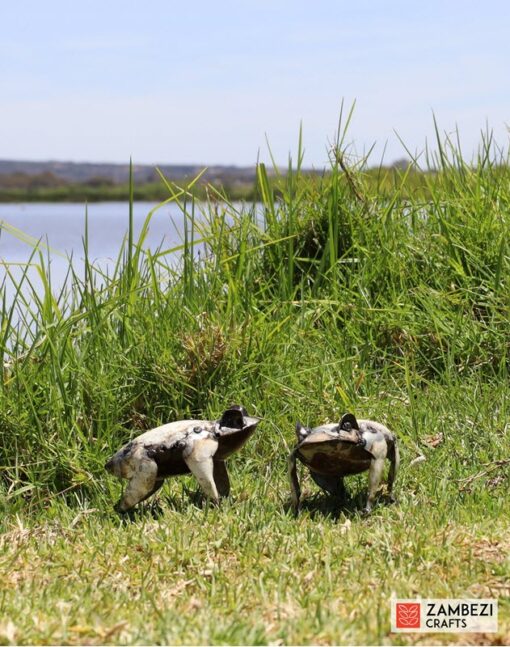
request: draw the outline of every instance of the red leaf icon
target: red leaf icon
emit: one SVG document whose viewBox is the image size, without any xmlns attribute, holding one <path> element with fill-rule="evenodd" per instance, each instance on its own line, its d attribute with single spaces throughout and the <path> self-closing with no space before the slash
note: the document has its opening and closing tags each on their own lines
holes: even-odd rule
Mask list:
<svg viewBox="0 0 510 647">
<path fill-rule="evenodd" d="M 396 628 L 420 628 L 420 603 L 396 603 Z"/>
</svg>

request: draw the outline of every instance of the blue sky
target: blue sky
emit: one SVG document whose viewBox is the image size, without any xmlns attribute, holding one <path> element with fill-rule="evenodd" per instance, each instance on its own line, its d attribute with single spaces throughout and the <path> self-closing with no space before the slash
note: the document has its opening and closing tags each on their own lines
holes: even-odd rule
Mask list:
<svg viewBox="0 0 510 647">
<path fill-rule="evenodd" d="M 487 121 L 501 145 L 507 145 L 510 120 L 510 1 L 430 0 L 420 3 L 396 0 L 306 1 L 263 0 L 199 2 L 88 0 L 85 4 L 59 0 L 0 1 L 0 158 L 127 162 L 130 156 L 138 163 L 252 164 L 259 157 L 267 159 L 266 134 L 278 163 L 285 163 L 289 151 L 295 153 L 300 121 L 303 125 L 306 165 L 323 166 L 327 161 L 327 147 L 335 133 L 341 101 L 357 103 L 349 136 L 359 154 L 377 141 L 374 163 L 385 147 L 388 163 L 405 155 L 394 129 L 412 151 L 420 151 L 433 136 L 432 111 L 443 130 L 450 132 L 458 125 L 466 154 L 473 150 Z"/>
</svg>

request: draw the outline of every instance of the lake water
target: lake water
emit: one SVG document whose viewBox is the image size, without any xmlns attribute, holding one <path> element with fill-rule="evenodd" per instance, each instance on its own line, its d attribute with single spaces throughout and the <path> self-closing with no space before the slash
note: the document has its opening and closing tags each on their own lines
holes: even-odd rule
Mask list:
<svg viewBox="0 0 510 647">
<path fill-rule="evenodd" d="M 68 255 L 79 256 L 83 250 L 82 238 L 85 230 L 85 205 L 72 203 L 28 203 L 24 204 L 0 204 L 0 221 L 4 221 L 36 239 L 41 239 L 56 251 Z M 89 253 L 92 258 L 110 258 L 116 256 L 128 228 L 129 204 L 120 202 L 108 202 L 88 204 Z M 182 213 L 174 203 L 160 207 L 152 217 L 147 245 L 150 248 L 156 247 L 163 239 L 165 245 L 171 246 L 179 242 L 182 229 Z M 31 247 L 3 230 L 0 237 L 0 258 L 8 262 L 25 262 L 30 255 Z M 134 217 L 135 228 L 138 233 L 147 215 L 157 204 L 145 202 L 134 202 Z"/>
<path fill-rule="evenodd" d="M 68 257 L 72 254 L 75 268 L 80 269 L 83 265 L 83 239 L 85 228 L 85 205 L 70 203 L 28 203 L 24 204 L 0 204 L 0 285 L 6 276 L 6 263 L 14 276 L 19 277 L 23 269 L 15 264 L 26 264 L 34 247 L 9 232 L 8 228 L 1 226 L 4 222 L 37 240 L 41 240 L 51 248 L 50 257 L 51 278 L 54 291 L 62 286 L 68 266 Z M 89 258 L 103 269 L 114 264 L 128 229 L 129 207 L 127 202 L 90 203 L 87 208 L 88 218 Z M 163 250 L 180 244 L 183 227 L 183 214 L 175 204 L 168 204 L 159 208 L 152 217 L 148 236 L 143 248 L 156 249 L 163 243 Z M 135 240 L 149 211 L 155 207 L 156 203 L 134 202 Z M 13 293 L 13 287 L 7 285 L 8 299 Z M 37 285 L 38 279 L 35 269 L 31 275 Z"/>
</svg>

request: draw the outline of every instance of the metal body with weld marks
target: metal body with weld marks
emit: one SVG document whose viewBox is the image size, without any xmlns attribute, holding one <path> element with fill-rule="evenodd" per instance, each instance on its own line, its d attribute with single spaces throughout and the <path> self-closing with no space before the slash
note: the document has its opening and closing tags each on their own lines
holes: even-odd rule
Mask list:
<svg viewBox="0 0 510 647">
<path fill-rule="evenodd" d="M 313 479 L 321 488 L 332 495 L 341 496 L 346 495 L 343 477 L 369 471 L 368 495 L 364 512 L 370 512 L 383 476 L 385 458 L 391 463 L 388 478 L 388 492 L 391 498 L 393 485 L 399 465 L 399 453 L 395 435 L 386 427 L 380 423 L 370 420 L 357 420 L 353 414 L 345 414 L 339 423 L 326 424 L 315 428 L 307 428 L 298 422 L 296 428 L 298 443 L 289 456 L 289 474 L 293 509 L 297 512 L 299 508 L 301 492 L 297 474 L 297 459 L 308 468 Z"/>
<path fill-rule="evenodd" d="M 230 484 L 225 459 L 242 447 L 255 430 L 261 419 L 248 416 L 244 407 L 236 405 L 226 410 L 218 421 L 184 420 L 169 423 L 146 432 L 135 438 L 118 451 L 105 465 L 106 470 L 118 477 L 129 481 L 122 497 L 115 507 L 118 512 L 126 512 L 156 492 L 163 484 L 165 478 L 191 472 L 197 479 L 204 493 L 216 503 L 221 496 L 229 496 Z"/>
</svg>

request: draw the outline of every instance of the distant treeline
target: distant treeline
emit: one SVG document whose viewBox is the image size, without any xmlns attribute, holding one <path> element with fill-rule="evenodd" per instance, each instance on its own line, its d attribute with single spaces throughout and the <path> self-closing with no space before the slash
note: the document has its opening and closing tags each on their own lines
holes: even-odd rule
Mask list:
<svg viewBox="0 0 510 647">
<path fill-rule="evenodd" d="M 117 182 L 107 177 L 95 176 L 81 182 L 72 182 L 47 171 L 35 174 L 21 173 L 0 174 L 0 202 L 77 202 L 122 201 L 129 199 L 130 191 L 129 182 Z M 401 164 L 387 167 L 372 168 L 356 172 L 357 183 L 361 181 L 360 189 L 367 198 L 372 194 L 391 194 L 399 189 L 402 197 L 421 196 L 425 199 L 430 199 L 432 187 L 441 173 L 437 171 L 424 171 Z M 260 197 L 255 168 L 251 177 L 246 173 L 244 178 L 234 173 L 229 177 L 228 172 L 208 178 L 206 173 L 190 190 L 197 199 L 219 199 L 223 196 L 229 200 L 258 201 Z M 153 181 L 139 181 L 135 179 L 133 189 L 135 201 L 163 201 L 171 195 L 163 180 Z M 285 174 L 273 173 L 268 178 L 275 196 L 279 194 L 285 184 Z M 330 173 L 326 170 L 321 173 L 310 170 L 301 173 L 312 184 L 319 186 Z M 509 167 L 503 165 L 493 170 L 494 176 L 506 181 L 510 179 Z M 193 177 L 181 177 L 177 179 L 167 178 L 176 187 L 189 185 Z M 470 172 L 477 174 L 478 170 L 474 167 Z"/>
<path fill-rule="evenodd" d="M 206 167 L 198 165 L 164 165 L 154 166 L 133 164 L 131 168 L 128 164 L 56 162 L 32 162 L 9 160 L 0 160 L 0 201 L 74 201 L 123 200 L 129 196 L 129 179 L 132 174 L 135 191 L 135 200 L 162 200 L 168 198 L 169 193 L 161 176 L 169 182 L 186 187 L 195 177 L 200 176 L 200 181 L 194 191 L 201 196 L 205 196 L 205 185 L 208 183 L 217 188 L 224 187 L 228 194 L 240 198 L 248 197 L 254 186 L 256 175 L 256 167 L 219 166 L 215 165 Z"/>
<path fill-rule="evenodd" d="M 0 175 L 0 202 L 30 202 L 41 201 L 49 202 L 118 201 L 127 200 L 130 194 L 129 182 L 117 182 L 105 177 L 94 177 L 82 182 L 70 182 L 50 172 L 44 172 L 33 175 L 18 173 Z M 193 192 L 196 197 L 203 198 L 207 197 L 208 191 L 215 190 L 222 193 L 232 199 L 240 199 L 251 200 L 255 195 L 255 172 L 250 182 L 236 179 L 231 182 L 221 182 L 216 179 L 209 183 L 201 182 L 194 185 Z M 134 181 L 134 199 L 146 201 L 163 201 L 169 197 L 169 190 L 160 178 L 158 181 L 142 182 Z M 179 178 L 178 185 L 187 185 L 193 178 Z"/>
</svg>

